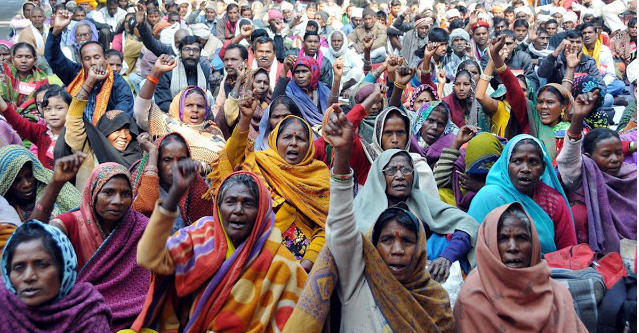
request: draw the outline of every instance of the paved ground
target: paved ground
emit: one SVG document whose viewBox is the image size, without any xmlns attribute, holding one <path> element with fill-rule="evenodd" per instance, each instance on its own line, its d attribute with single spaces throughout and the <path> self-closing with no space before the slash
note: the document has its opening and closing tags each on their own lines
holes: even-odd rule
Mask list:
<svg viewBox="0 0 639 333">
<path fill-rule="evenodd" d="M 0 0 L 0 39 L 6 39 L 8 35 L 9 31 L 9 21 L 16 15 L 19 10 L 21 5 L 25 1 L 21 0 Z"/>
</svg>

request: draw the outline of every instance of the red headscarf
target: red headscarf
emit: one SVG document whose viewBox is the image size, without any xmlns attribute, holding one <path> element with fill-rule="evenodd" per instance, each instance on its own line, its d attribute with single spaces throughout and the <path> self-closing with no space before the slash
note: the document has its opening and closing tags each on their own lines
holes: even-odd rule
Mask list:
<svg viewBox="0 0 639 333">
<path fill-rule="evenodd" d="M 320 75 L 320 68 L 317 62 L 314 58 L 306 56 L 299 56 L 298 59 L 293 68 L 293 72 L 300 65 L 307 67 L 311 72 L 311 76 L 310 89 L 313 90 L 317 89 L 319 81 Z"/>
</svg>

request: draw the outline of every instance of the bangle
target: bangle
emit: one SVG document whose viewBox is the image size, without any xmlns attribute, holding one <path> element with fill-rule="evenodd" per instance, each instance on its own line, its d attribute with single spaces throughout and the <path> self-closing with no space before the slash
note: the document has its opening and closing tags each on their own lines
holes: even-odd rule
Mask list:
<svg viewBox="0 0 639 333">
<path fill-rule="evenodd" d="M 490 81 L 493 79 L 493 76 L 485 75 L 486 74 L 481 74 L 480 77 L 481 80 Z"/>
<path fill-rule="evenodd" d="M 347 174 L 335 174 L 333 168 L 331 168 L 330 173 L 331 179 L 335 180 L 335 181 L 344 183 L 353 181 L 352 180 L 354 175 L 354 172 L 352 168 L 350 168 L 350 172 Z"/>
<path fill-rule="evenodd" d="M 394 86 L 399 89 L 403 89 L 402 90 L 406 88 L 406 85 L 399 84 L 396 82 L 394 82 Z"/>
<path fill-rule="evenodd" d="M 157 85 L 159 83 L 159 79 L 154 76 L 149 74 L 146 78 L 147 78 L 147 80 Z"/>
<path fill-rule="evenodd" d="M 339 98 L 339 94 L 335 95 L 334 95 L 331 93 L 329 93 L 329 97 L 335 98 Z"/>
<path fill-rule="evenodd" d="M 574 139 L 575 141 L 581 139 L 582 135 L 581 133 L 577 134 L 573 133 L 568 130 L 567 129 L 566 134 L 570 139 Z"/>
<path fill-rule="evenodd" d="M 562 83 L 565 82 L 570 83 L 572 86 L 574 83 L 574 81 L 570 79 L 564 78 L 563 80 L 562 78 Z"/>
<path fill-rule="evenodd" d="M 496 69 L 497 73 L 501 73 L 505 71 L 508 68 L 506 64 L 504 63 L 502 66 Z"/>
<path fill-rule="evenodd" d="M 88 89 L 84 87 L 84 83 L 82 86 L 81 84 L 81 89 L 87 93 L 89 95 L 90 95 L 90 91 L 86 90 Z"/>
<path fill-rule="evenodd" d="M 431 69 L 427 69 L 429 70 L 424 70 L 423 69 L 422 74 L 430 74 L 432 73 Z"/>
<path fill-rule="evenodd" d="M 53 210 L 52 208 L 46 209 L 46 208 L 42 206 L 40 202 L 37 202 L 35 208 L 40 211 L 47 214 L 50 214 Z"/>
</svg>

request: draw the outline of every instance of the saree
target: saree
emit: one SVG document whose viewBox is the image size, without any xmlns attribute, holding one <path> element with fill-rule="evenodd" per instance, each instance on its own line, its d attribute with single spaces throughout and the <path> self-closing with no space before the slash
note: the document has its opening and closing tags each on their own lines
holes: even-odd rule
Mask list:
<svg viewBox="0 0 639 333">
<path fill-rule="evenodd" d="M 529 268 L 510 268 L 502 263 L 498 246 L 499 219 L 509 207 L 516 206 L 523 210 L 522 204 L 514 202 L 497 208 L 488 214 L 479 229 L 477 245 L 477 268 L 470 273 L 461 289 L 454 310 L 458 333 L 473 332 L 588 332 L 575 312 L 571 294 L 564 285 L 550 278 L 551 271 L 547 264 L 541 257 L 541 244 L 535 223 L 530 223 L 532 247 L 532 256 Z M 534 221 L 533 217 L 527 214 L 528 221 Z"/>
<path fill-rule="evenodd" d="M 130 180 L 130 175 L 127 169 L 121 165 L 114 163 L 105 163 L 97 166 L 93 171 L 89 180 L 85 185 L 82 195 L 82 204 L 79 210 L 60 215 L 55 221 L 66 226 L 78 261 L 78 281 L 91 283 L 103 296 L 112 313 L 111 330 L 116 332 L 121 329 L 128 328 L 141 310 L 148 290 L 150 275 L 148 271 L 137 265 L 136 256 L 138 242 L 148 222 L 148 218 L 141 214 L 129 209 L 121 220 L 110 234 L 106 235 L 101 227 L 95 208 L 98 193 L 114 177 L 123 176 Z"/>
<path fill-rule="evenodd" d="M 114 81 L 114 73 L 108 64 L 106 65 L 107 76 L 103 81 L 98 83 L 92 90 L 89 95 L 87 104 L 84 111 L 84 118 L 91 121 L 93 125 L 97 125 L 98 122 L 107 111 L 108 103 L 109 99 L 110 99 Z M 86 75 L 83 67 L 75 78 L 67 87 L 67 91 L 71 96 L 75 96 L 80 92 L 88 74 Z"/>
<path fill-rule="evenodd" d="M 450 317 L 451 309 L 447 292 L 431 278 L 426 266 L 427 255 L 426 232 L 419 220 L 410 212 L 404 209 L 417 229 L 417 238 L 416 249 L 408 269 L 410 276 L 402 283 L 393 276 L 372 242 L 373 225 L 366 235 L 362 234 L 363 254 L 365 265 L 364 276 L 373 294 L 378 308 L 392 332 L 454 332 L 454 324 Z M 330 299 L 337 296 L 335 292 L 339 276 L 335 260 L 328 247 L 324 247 L 310 274 L 301 296 L 284 329 L 284 333 L 297 332 L 319 333 L 327 331 L 335 325 L 329 314 L 340 309 Z"/>
<path fill-rule="evenodd" d="M 294 79 L 286 86 L 286 95 L 292 99 L 298 107 L 302 113 L 304 120 L 308 122 L 311 126 L 321 125 L 324 111 L 327 110 L 330 91 L 325 85 L 319 82 L 320 74 L 320 67 L 315 59 L 306 56 L 299 57 L 293 69 L 293 72 L 299 66 L 304 66 L 310 69 L 312 74 L 309 88 L 313 93 L 313 99 L 309 98 L 307 92 L 298 86 Z"/>
<path fill-rule="evenodd" d="M 431 169 L 434 169 L 436 163 L 439 159 L 444 148 L 449 147 L 455 140 L 456 134 L 459 130 L 457 126 L 451 121 L 450 111 L 446 104 L 438 101 L 432 101 L 423 104 L 417 112 L 412 122 L 412 135 L 410 135 L 410 151 L 425 157 Z M 422 127 L 432 112 L 436 107 L 439 111 L 443 111 L 447 119 L 446 127 L 440 137 L 430 146 L 425 142 L 421 136 L 421 131 Z"/>
<path fill-rule="evenodd" d="M 151 287 L 143 310 L 132 327 L 136 332 L 145 327 L 152 327 L 161 332 L 202 332 L 206 331 L 269 332 L 280 331 L 291 313 L 306 280 L 306 274 L 303 269 L 281 243 L 281 232 L 274 227 L 275 218 L 268 189 L 258 176 L 250 172 L 240 171 L 229 175 L 226 179 L 239 175 L 248 175 L 258 186 L 258 211 L 254 226 L 248 238 L 227 257 L 227 250 L 234 245 L 227 240 L 217 205 L 212 216 L 204 217 L 191 226 L 184 228 L 167 240 L 166 246 L 175 264 L 174 275 L 167 276 L 152 274 Z M 218 202 L 219 189 L 213 202 Z"/>
<path fill-rule="evenodd" d="M 49 83 L 45 72 L 34 66 L 30 74 L 24 79 L 20 79 L 18 72 L 15 66 L 10 66 L 6 63 L 2 63 L 4 78 L 1 80 L 0 91 L 1 98 L 8 102 L 16 105 L 16 111 L 22 116 L 33 122 L 39 121 L 42 116 L 36 108 L 35 91 L 44 85 Z"/>
<path fill-rule="evenodd" d="M 3 319 L 0 323 L 0 331 L 5 332 L 26 333 L 61 332 L 109 332 L 110 312 L 102 296 L 91 284 L 83 282 L 76 283 L 76 270 L 77 260 L 70 241 L 58 228 L 36 221 L 31 221 L 22 225 L 44 229 L 52 237 L 60 252 L 63 265 L 61 274 L 60 291 L 54 300 L 35 307 L 30 307 L 24 304 L 18 297 L 15 289 L 11 283 L 7 269 L 8 253 L 4 252 L 2 256 L 2 272 L 4 283 L 0 288 L 0 315 Z M 13 236 L 7 244 L 14 241 Z"/>
<path fill-rule="evenodd" d="M 199 90 L 205 96 L 207 95 L 199 88 L 194 86 L 190 86 L 183 89 L 171 102 L 168 115 L 160 109 L 157 105 L 153 104 L 149 113 L 149 133 L 156 139 L 167 134 L 174 132 L 179 132 L 184 138 L 189 146 L 194 160 L 200 161 L 209 164 L 215 162 L 219 157 L 219 152 L 223 149 L 226 142 L 221 131 L 213 121 L 209 120 L 211 113 L 208 103 L 205 98 L 206 113 L 203 124 L 193 125 L 183 122 L 184 102 L 187 94 L 192 90 Z"/>
<path fill-rule="evenodd" d="M 38 202 L 42 199 L 47 185 L 50 181 L 53 175 L 53 171 L 45 168 L 37 158 L 24 147 L 16 145 L 11 145 L 0 148 L 0 195 L 6 197 L 9 190 L 15 179 L 24 165 L 30 163 L 32 167 L 34 177 L 37 181 L 37 188 L 34 203 Z M 81 202 L 81 197 L 79 192 L 70 184 L 66 183 L 62 188 L 55 202 L 51 215 L 54 216 L 64 213 L 79 206 Z M 27 220 L 29 214 L 21 214 L 22 211 L 20 207 L 14 206 L 23 221 Z"/>
<path fill-rule="evenodd" d="M 308 133 L 312 133 L 310 125 L 300 118 L 295 116 L 287 116 L 274 129 L 269 136 L 269 149 L 257 152 L 253 152 L 252 141 L 248 143 L 244 149 L 238 151 L 241 146 L 236 144 L 232 135 L 225 150 L 221 153 L 219 162 L 207 179 L 213 182 L 207 196 L 211 197 L 213 191 L 219 187 L 220 179 L 238 169 L 254 172 L 268 184 L 276 213 L 275 227 L 285 234 L 293 225 L 301 231 L 309 243 L 305 248 L 297 251 L 304 259 L 314 261 L 325 242 L 324 235 L 324 225 L 328 212 L 329 195 L 330 191 L 329 182 L 329 170 L 325 163 L 315 159 L 315 146 L 309 141 L 309 147 L 302 161 L 295 165 L 288 164 L 279 154 L 277 150 L 277 138 L 284 120 L 294 118 L 307 127 Z M 238 157 L 237 154 L 244 154 L 244 158 Z"/>
<path fill-rule="evenodd" d="M 515 146 L 522 140 L 532 141 L 542 149 L 545 167 L 544 172 L 539 181 L 544 183 L 562 196 L 567 206 L 570 207 L 568 200 L 552 166 L 552 162 L 542 144 L 539 140 L 528 134 L 521 134 L 510 140 L 503 150 L 502 154 L 490 169 L 487 176 L 485 186 L 477 193 L 470 206 L 468 213 L 478 221 L 483 221 L 488 214 L 496 207 L 513 202 L 519 202 L 531 217 L 539 235 L 542 254 L 556 251 L 554 222 L 550 217 L 534 199 L 521 192 L 513 185 L 509 175 L 508 165 Z"/>
</svg>

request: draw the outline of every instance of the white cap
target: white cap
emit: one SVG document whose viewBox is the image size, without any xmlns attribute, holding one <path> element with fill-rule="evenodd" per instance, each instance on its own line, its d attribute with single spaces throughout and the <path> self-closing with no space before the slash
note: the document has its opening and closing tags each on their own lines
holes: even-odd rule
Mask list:
<svg viewBox="0 0 639 333">
<path fill-rule="evenodd" d="M 362 18 L 363 16 L 363 9 L 361 8 L 353 8 L 351 12 L 351 18 Z"/>
</svg>

